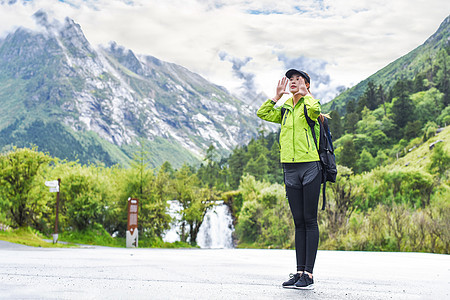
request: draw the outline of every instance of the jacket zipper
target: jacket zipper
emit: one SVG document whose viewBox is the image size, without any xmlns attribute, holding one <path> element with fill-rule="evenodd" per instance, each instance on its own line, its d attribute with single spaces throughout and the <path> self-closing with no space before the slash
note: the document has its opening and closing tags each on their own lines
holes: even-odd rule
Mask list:
<svg viewBox="0 0 450 300">
<path fill-rule="evenodd" d="M 289 110 L 287 109 L 284 115 L 284 120 L 283 125 L 285 125 L 288 113 L 289 113 Z"/>
<path fill-rule="evenodd" d="M 308 148 L 309 150 L 310 146 L 308 135 L 306 127 L 304 130 L 305 130 L 306 139 L 307 139 Z"/>
<path fill-rule="evenodd" d="M 293 131 L 292 129 L 293 139 L 292 138 L 293 142 L 293 156 L 292 160 L 294 163 L 295 159 L 295 131 L 294 124 L 295 126 L 295 121 L 294 119 L 295 115 L 293 112 L 293 118 L 292 127 Z"/>
</svg>

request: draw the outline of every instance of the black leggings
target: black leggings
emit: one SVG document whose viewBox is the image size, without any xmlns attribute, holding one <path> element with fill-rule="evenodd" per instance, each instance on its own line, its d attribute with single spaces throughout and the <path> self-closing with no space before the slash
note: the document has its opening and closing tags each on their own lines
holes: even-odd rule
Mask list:
<svg viewBox="0 0 450 300">
<path fill-rule="evenodd" d="M 306 271 L 312 273 L 316 257 L 319 240 L 319 230 L 317 221 L 318 205 L 322 175 L 321 167 L 319 162 L 307 162 L 305 163 L 295 163 L 283 164 L 285 177 L 286 191 L 295 226 L 295 242 L 297 265 L 297 271 Z"/>
</svg>

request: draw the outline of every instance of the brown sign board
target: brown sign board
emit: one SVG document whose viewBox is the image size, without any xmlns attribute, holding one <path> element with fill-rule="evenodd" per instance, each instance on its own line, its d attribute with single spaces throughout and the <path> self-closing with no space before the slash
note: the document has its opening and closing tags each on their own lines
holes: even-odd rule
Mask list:
<svg viewBox="0 0 450 300">
<path fill-rule="evenodd" d="M 128 218 L 127 231 L 131 231 L 130 232 L 132 235 L 137 228 L 138 226 L 138 199 L 133 198 L 129 198 L 128 201 Z"/>
</svg>

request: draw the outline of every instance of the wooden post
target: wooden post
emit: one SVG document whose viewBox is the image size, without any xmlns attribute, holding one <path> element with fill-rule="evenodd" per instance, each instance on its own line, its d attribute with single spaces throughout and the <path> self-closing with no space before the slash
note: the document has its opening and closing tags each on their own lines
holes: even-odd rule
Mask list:
<svg viewBox="0 0 450 300">
<path fill-rule="evenodd" d="M 56 197 L 56 210 L 55 225 L 53 237 L 53 242 L 54 244 L 57 243 L 58 239 L 58 228 L 59 210 L 59 205 L 60 187 L 61 180 L 62 179 L 58 178 L 58 189 Z"/>
<path fill-rule="evenodd" d="M 126 235 L 126 246 L 127 248 L 132 247 L 138 248 L 138 199 L 134 198 L 129 198 L 128 201 L 128 219 Z"/>
</svg>

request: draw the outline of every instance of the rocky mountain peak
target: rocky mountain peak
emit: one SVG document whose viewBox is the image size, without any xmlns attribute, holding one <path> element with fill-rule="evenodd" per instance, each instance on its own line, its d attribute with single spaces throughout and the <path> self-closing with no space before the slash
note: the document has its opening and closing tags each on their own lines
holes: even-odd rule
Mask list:
<svg viewBox="0 0 450 300">
<path fill-rule="evenodd" d="M 71 19 L 67 17 L 65 18 L 63 23 L 56 19 L 52 19 L 47 12 L 41 9 L 34 14 L 33 16 L 37 24 L 41 26 L 45 33 L 51 38 L 55 38 L 60 43 L 74 55 L 79 57 L 83 57 L 87 55 L 93 55 L 95 51 L 85 37 L 80 25 L 76 23 Z"/>
<path fill-rule="evenodd" d="M 130 70 L 137 74 L 142 75 L 144 75 L 142 66 L 140 62 L 132 50 L 128 49 L 125 49 L 125 47 L 117 45 L 117 43 L 113 42 L 111 42 L 108 50 L 121 64 L 125 66 Z"/>
<path fill-rule="evenodd" d="M 48 15 L 44 10 L 40 10 L 33 14 L 33 17 L 37 24 L 45 28 L 50 28 L 51 26 L 50 22 L 49 21 Z"/>
<path fill-rule="evenodd" d="M 70 152 L 66 157 L 89 157 L 97 152 L 110 154 L 110 162 L 118 161 L 113 158 L 132 157 L 132 150 L 136 146 L 159 151 L 159 157 L 154 158 L 154 165 L 158 165 L 167 160 L 176 160 L 202 158 L 209 146 L 213 144 L 220 153 L 228 153 L 237 145 L 246 143 L 257 134 L 259 120 L 256 116 L 255 110 L 233 96 L 225 89 L 207 81 L 202 77 L 181 66 L 160 60 L 150 55 L 135 54 L 132 50 L 111 42 L 108 47 L 93 48 L 84 35 L 81 27 L 68 17 L 62 22 L 53 19 L 43 10 L 34 13 L 34 17 L 43 30 L 37 31 L 19 29 L 0 42 L 0 65 L 3 75 L 0 79 L 0 103 L 5 110 L 0 117 L 0 131 L 15 125 L 21 133 L 30 131 L 32 136 L 48 135 L 39 131 L 49 123 L 58 124 L 51 128 L 64 127 L 72 141 L 84 140 L 77 149 L 85 149 L 85 153 Z M 51 150 L 49 143 L 41 145 L 39 141 L 32 141 L 44 150 L 53 153 L 61 148 L 61 143 Z M 97 141 L 91 150 L 86 139 Z M 14 142 L 18 140 L 12 129 L 8 129 Z M 2 86 L 10 92 L 1 91 Z M 0 144 L 1 148 L 8 144 Z M 29 141 L 23 141 L 27 146 Z"/>
<path fill-rule="evenodd" d="M 447 16 L 441 24 L 436 32 L 426 40 L 425 44 L 435 44 L 439 43 L 443 41 L 448 45 L 450 42 L 450 16 Z M 439 45 L 435 45 L 433 46 L 437 46 Z"/>
</svg>

